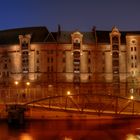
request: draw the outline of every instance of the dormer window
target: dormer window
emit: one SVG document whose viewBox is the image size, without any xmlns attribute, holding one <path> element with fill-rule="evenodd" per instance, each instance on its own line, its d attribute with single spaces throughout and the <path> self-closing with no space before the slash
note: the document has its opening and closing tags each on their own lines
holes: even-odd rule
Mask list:
<svg viewBox="0 0 140 140">
<path fill-rule="evenodd" d="M 113 43 L 118 43 L 118 37 L 114 36 L 112 39 Z"/>
<path fill-rule="evenodd" d="M 28 43 L 25 41 L 23 41 L 22 43 L 22 47 L 23 51 L 24 49 L 28 49 Z"/>
</svg>

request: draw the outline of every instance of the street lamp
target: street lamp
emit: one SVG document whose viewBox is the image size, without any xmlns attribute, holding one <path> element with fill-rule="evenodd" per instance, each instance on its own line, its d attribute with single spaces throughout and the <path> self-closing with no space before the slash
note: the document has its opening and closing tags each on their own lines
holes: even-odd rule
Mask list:
<svg viewBox="0 0 140 140">
<path fill-rule="evenodd" d="M 132 96 L 131 94 L 130 99 L 133 100 L 134 98 L 133 94 Z"/>
<path fill-rule="evenodd" d="M 72 93 L 69 91 L 67 91 L 67 94 L 65 104 L 65 110 L 67 108 L 68 100 L 68 96 Z"/>
<path fill-rule="evenodd" d="M 20 83 L 17 81 L 14 82 L 16 86 L 17 85 Z"/>
<path fill-rule="evenodd" d="M 16 100 L 19 101 L 18 89 L 17 86 L 19 83 L 20 82 L 16 81 L 14 83 L 16 86 L 16 94 L 15 99 L 16 97 L 15 101 L 16 103 Z"/>
<path fill-rule="evenodd" d="M 28 99 L 30 100 L 29 89 L 28 88 L 30 86 L 30 82 L 26 82 L 27 87 L 26 89 L 26 93 L 27 97 L 29 97 Z"/>
<path fill-rule="evenodd" d="M 69 91 L 67 91 L 67 95 L 70 95 L 72 93 Z"/>
<path fill-rule="evenodd" d="M 29 86 L 30 84 L 30 82 L 26 82 L 26 85 Z"/>
</svg>

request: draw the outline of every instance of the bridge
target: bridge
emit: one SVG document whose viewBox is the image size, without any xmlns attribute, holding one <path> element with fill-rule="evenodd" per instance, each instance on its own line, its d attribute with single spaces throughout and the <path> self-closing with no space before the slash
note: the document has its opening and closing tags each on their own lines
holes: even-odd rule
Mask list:
<svg viewBox="0 0 140 140">
<path fill-rule="evenodd" d="M 25 96 L 24 93 L 21 97 L 16 96 L 12 96 L 12 98 L 7 97 L 5 98 L 1 98 L 1 106 L 5 106 L 4 107 L 8 114 L 8 119 L 9 117 L 10 121 L 14 118 L 20 118 L 22 123 L 24 117 L 29 117 L 31 118 L 37 116 L 37 111 L 39 116 L 43 110 L 43 117 L 47 119 L 49 112 L 45 117 L 45 112 L 49 111 L 52 112 L 57 112 L 55 113 L 54 113 L 56 117 L 60 117 L 61 118 L 64 114 L 65 113 L 69 114 L 69 117 L 72 117 L 72 114 L 81 115 L 90 115 L 90 118 L 94 118 L 96 116 L 104 116 L 123 117 L 125 116 L 130 117 L 139 116 L 140 114 L 140 100 L 136 99 L 132 96 L 129 98 L 118 96 L 111 95 L 107 94 L 94 94 L 90 93 L 86 94 L 72 94 L 68 91 L 66 95 L 45 96 L 35 96 L 31 93 L 30 96 Z M 1 113 L 3 110 L 2 108 Z"/>
</svg>

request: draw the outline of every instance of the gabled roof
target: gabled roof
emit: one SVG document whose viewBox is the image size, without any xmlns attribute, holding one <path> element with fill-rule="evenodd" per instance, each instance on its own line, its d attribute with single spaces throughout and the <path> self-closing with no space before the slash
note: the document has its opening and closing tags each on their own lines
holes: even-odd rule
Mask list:
<svg viewBox="0 0 140 140">
<path fill-rule="evenodd" d="M 5 44 L 19 44 L 19 35 L 31 34 L 31 43 L 54 43 L 67 44 L 71 44 L 72 42 L 71 37 L 72 31 L 60 31 L 60 30 L 57 32 L 49 32 L 47 28 L 43 26 L 39 26 L 41 27 L 30 27 L 22 28 L 12 29 L 1 31 L 0 32 L 0 45 Z M 111 31 L 107 31 L 93 30 L 95 31 L 87 32 L 81 32 L 83 35 L 83 44 L 95 44 L 97 40 L 97 43 L 105 43 L 109 44 L 110 42 L 110 35 Z M 129 35 L 140 35 L 140 31 L 120 31 L 121 35 L 121 44 L 125 44 L 126 42 L 126 36 Z"/>
<path fill-rule="evenodd" d="M 61 31 L 61 32 L 58 36 L 58 40 L 57 38 L 58 43 L 60 43 L 71 44 L 72 42 L 71 38 L 72 40 L 71 35 L 73 32 L 65 31 Z M 95 43 L 96 39 L 95 38 L 95 34 L 91 32 L 81 32 L 83 35 L 83 44 L 91 44 Z"/>
<path fill-rule="evenodd" d="M 0 44 L 17 44 L 19 43 L 19 39 L 18 36 L 20 35 L 31 34 L 31 42 L 43 42 L 45 38 L 49 33 L 49 32 L 46 27 L 29 27 L 25 28 L 21 28 L 13 29 L 8 30 L 0 31 Z"/>
<path fill-rule="evenodd" d="M 57 39 L 58 43 L 63 44 L 63 43 L 66 44 L 71 44 L 72 43 L 71 38 L 71 36 L 72 32 L 66 31 L 62 31 L 58 34 Z"/>
</svg>

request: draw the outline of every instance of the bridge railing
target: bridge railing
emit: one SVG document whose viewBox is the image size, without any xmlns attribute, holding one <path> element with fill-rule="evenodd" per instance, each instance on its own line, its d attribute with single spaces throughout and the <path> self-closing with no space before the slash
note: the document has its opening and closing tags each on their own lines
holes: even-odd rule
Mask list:
<svg viewBox="0 0 140 140">
<path fill-rule="evenodd" d="M 68 95 L 64 94 L 66 90 L 62 91 L 63 94 L 61 94 L 57 95 L 56 93 L 52 93 L 52 89 L 44 88 L 43 89 L 39 88 L 35 88 L 29 87 L 31 88 L 14 88 L 9 88 L 0 90 L 0 103 L 3 104 L 26 104 L 30 105 L 32 104 L 48 108 L 58 108 L 66 110 L 76 110 L 80 112 L 91 112 L 101 115 L 99 114 L 107 113 L 111 113 L 119 115 L 120 114 L 128 114 L 139 115 L 140 111 L 140 102 L 139 100 L 116 96 L 109 94 L 106 92 L 101 93 L 100 91 L 96 92 L 94 92 L 84 93 L 84 90 L 79 92 L 79 90 Z"/>
</svg>

